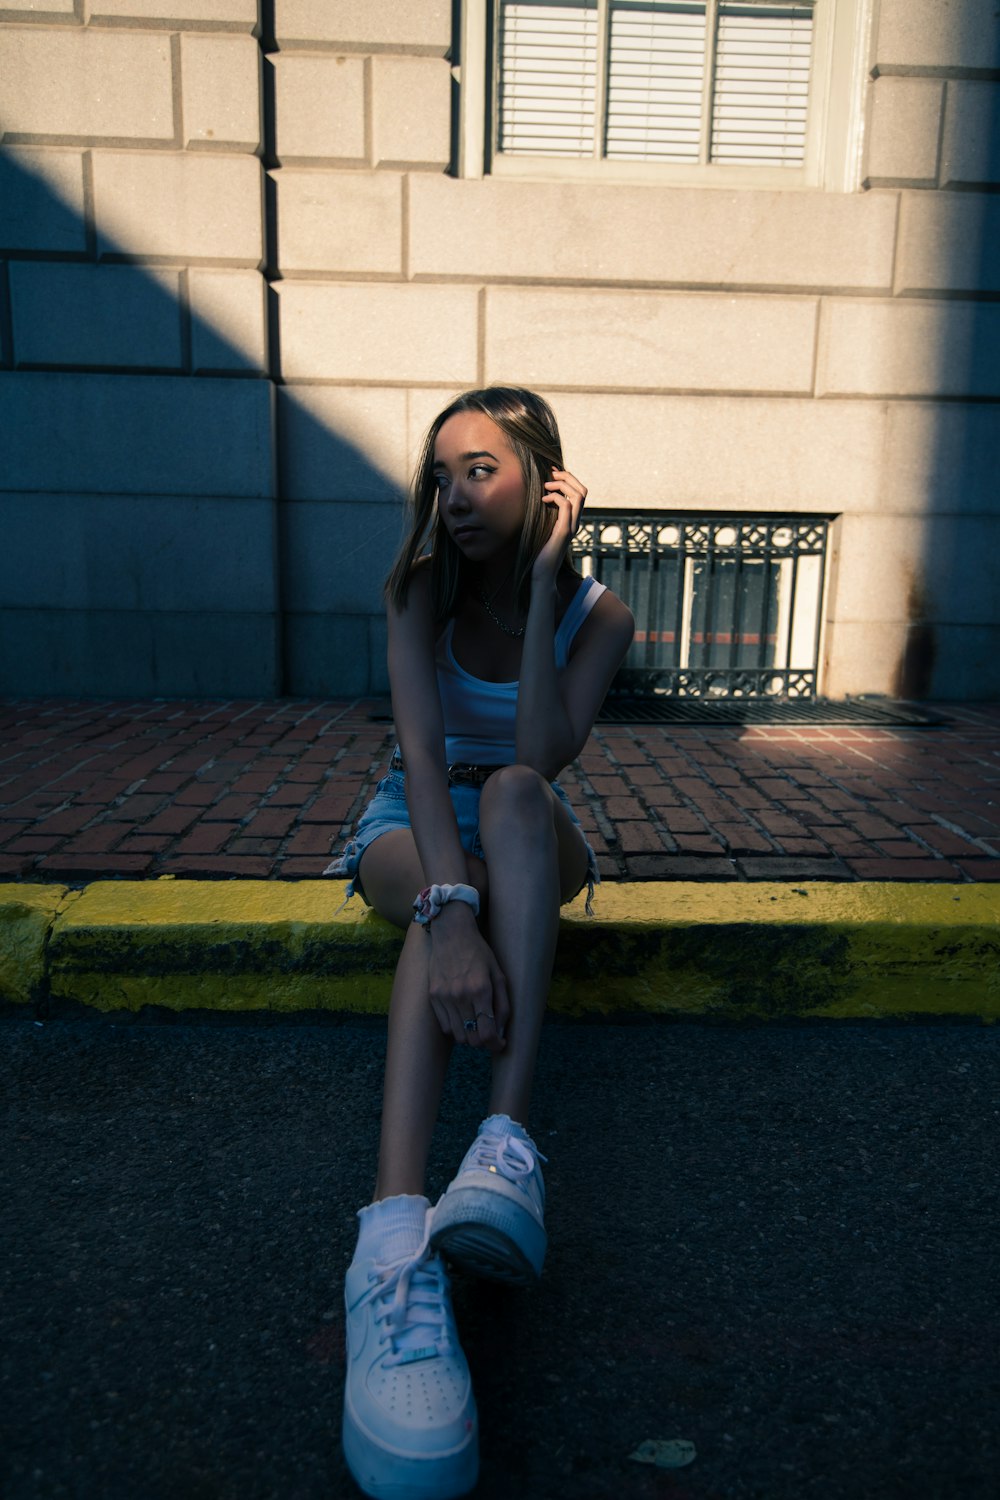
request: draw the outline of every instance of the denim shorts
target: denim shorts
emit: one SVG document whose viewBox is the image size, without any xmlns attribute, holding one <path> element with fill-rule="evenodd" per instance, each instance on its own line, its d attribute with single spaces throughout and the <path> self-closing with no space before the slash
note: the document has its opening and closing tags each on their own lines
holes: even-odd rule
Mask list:
<svg viewBox="0 0 1000 1500">
<path fill-rule="evenodd" d="M 390 769 L 377 786 L 373 797 L 363 812 L 352 837 L 338 857 L 324 869 L 323 874 L 349 879 L 346 900 L 357 893 L 369 904 L 358 876 L 360 861 L 367 848 L 381 835 L 390 831 L 411 826 L 405 792 L 405 772 Z M 456 817 L 461 844 L 467 853 L 483 859 L 484 853 L 479 834 L 479 805 L 482 788 L 468 785 L 449 785 L 449 792 Z M 588 888 L 587 908 L 589 913 L 595 887 L 600 881 L 595 852 L 584 836 L 588 866 L 585 882 Z M 581 826 L 564 790 L 557 782 L 550 782 L 552 789 L 566 808 L 577 827 Z"/>
</svg>

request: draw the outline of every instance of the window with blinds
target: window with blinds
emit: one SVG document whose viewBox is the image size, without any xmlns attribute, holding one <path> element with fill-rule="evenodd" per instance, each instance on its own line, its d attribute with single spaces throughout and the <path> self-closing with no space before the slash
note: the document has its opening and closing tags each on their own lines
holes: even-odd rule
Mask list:
<svg viewBox="0 0 1000 1500">
<path fill-rule="evenodd" d="M 501 149 L 510 153 L 589 157 L 593 152 L 596 116 L 597 0 L 592 5 L 566 5 L 505 3 L 501 12 L 501 59 L 499 79 Z"/>
<path fill-rule="evenodd" d="M 805 159 L 815 3 L 764 3 L 754 0 L 586 0 L 582 3 L 537 3 L 533 0 L 500 0 L 497 8 L 496 149 L 507 155 L 560 157 L 702 165 L 801 167 Z"/>
</svg>

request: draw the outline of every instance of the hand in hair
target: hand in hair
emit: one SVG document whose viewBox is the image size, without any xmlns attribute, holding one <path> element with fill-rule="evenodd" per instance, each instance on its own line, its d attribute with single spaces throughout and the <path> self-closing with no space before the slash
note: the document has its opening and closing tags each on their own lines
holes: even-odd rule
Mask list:
<svg viewBox="0 0 1000 1500">
<path fill-rule="evenodd" d="M 543 499 L 557 510 L 555 521 L 548 539 L 537 555 L 532 568 L 532 581 L 537 583 L 554 581 L 565 558 L 572 539 L 578 528 L 587 493 L 586 487 L 570 473 L 553 466 L 551 479 L 545 483 Z"/>
</svg>

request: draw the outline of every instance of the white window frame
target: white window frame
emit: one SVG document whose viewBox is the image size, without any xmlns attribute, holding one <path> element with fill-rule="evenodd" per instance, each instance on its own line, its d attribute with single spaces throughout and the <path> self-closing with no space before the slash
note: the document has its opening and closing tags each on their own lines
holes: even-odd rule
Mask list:
<svg viewBox="0 0 1000 1500">
<path fill-rule="evenodd" d="M 464 178 L 500 177 L 524 180 L 630 182 L 683 186 L 807 189 L 848 192 L 860 189 L 865 97 L 871 46 L 873 0 L 815 0 L 813 62 L 805 162 L 801 167 L 747 166 L 713 163 L 685 165 L 668 163 L 505 154 L 495 150 L 490 135 L 495 134 L 496 58 L 494 54 L 492 78 L 487 76 L 490 36 L 497 8 L 493 0 L 461 0 L 460 63 L 453 69 L 460 96 L 457 175 Z"/>
</svg>

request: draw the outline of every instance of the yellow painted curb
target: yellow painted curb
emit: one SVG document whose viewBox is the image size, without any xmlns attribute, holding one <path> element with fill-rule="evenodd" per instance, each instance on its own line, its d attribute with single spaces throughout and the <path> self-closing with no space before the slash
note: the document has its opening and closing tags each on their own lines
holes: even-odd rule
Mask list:
<svg viewBox="0 0 1000 1500">
<path fill-rule="evenodd" d="M 794 885 L 762 882 L 749 884 L 653 883 L 614 886 L 601 891 L 599 920 L 593 926 L 574 920 L 562 937 L 552 995 L 553 1006 L 579 1015 L 624 1009 L 664 1015 L 707 1015 L 754 1018 L 807 1017 L 870 1018 L 912 1015 L 969 1015 L 992 1021 L 1000 1014 L 1000 890 L 997 886 L 859 882 Z"/>
<path fill-rule="evenodd" d="M 701 883 L 605 884 L 598 893 L 596 919 L 586 918 L 581 899 L 565 909 L 551 995 L 552 1010 L 572 1016 L 635 1014 L 750 1018 L 966 1015 L 992 1020 L 1000 1014 L 1000 885 Z M 102 881 L 68 894 L 62 887 L 0 886 L 0 943 L 0 974 L 5 998 L 24 1001 L 37 994 L 43 977 L 50 995 L 110 1011 L 156 1005 L 173 1009 L 385 1012 L 401 935 L 354 900 L 342 911 L 343 885 L 331 881 Z"/>
<path fill-rule="evenodd" d="M 174 1010 L 199 1009 L 233 1011 L 326 1009 L 355 1012 L 385 1013 L 399 946 L 399 933 L 355 900 L 343 909 L 345 885 L 327 880 L 295 882 L 247 881 L 211 882 L 165 880 L 152 882 L 97 882 L 86 888 L 76 906 L 54 925 L 49 946 L 49 984 L 52 997 L 72 999 L 105 1011 L 160 1005 Z"/>
<path fill-rule="evenodd" d="M 0 997 L 18 1003 L 30 1003 L 44 995 L 46 945 L 56 915 L 69 893 L 63 885 L 2 884 L 0 888 Z"/>
</svg>

